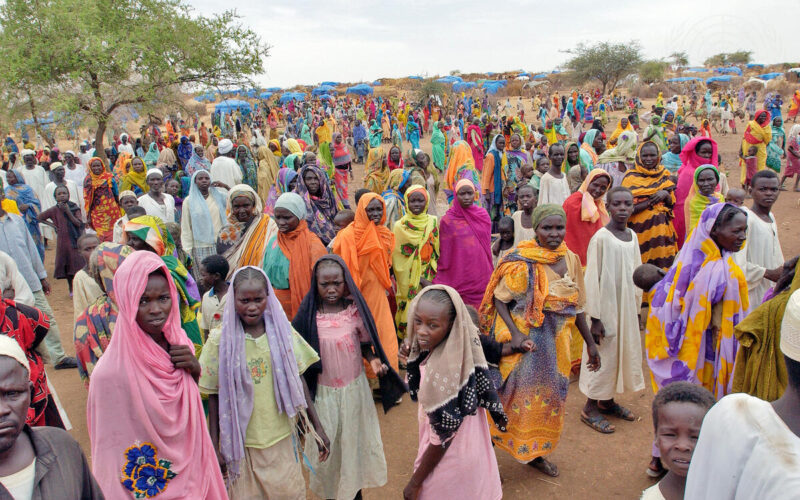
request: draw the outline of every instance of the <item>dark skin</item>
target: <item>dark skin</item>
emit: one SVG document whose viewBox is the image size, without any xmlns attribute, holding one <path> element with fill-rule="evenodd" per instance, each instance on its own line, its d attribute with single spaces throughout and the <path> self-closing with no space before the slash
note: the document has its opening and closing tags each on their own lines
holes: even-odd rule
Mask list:
<svg viewBox="0 0 800 500">
<path fill-rule="evenodd" d="M 209 190 L 211 186 L 211 180 L 209 174 L 205 172 L 199 172 L 195 177 L 195 184 L 203 197 L 206 198 L 209 196 Z"/>
<path fill-rule="evenodd" d="M 632 236 L 627 226 L 628 219 L 632 214 L 634 205 L 632 193 L 627 192 L 615 192 L 607 198 L 607 207 L 611 221 L 605 227 L 620 241 L 631 242 Z M 595 424 L 608 431 L 614 431 L 615 427 L 602 416 L 600 409 L 606 410 L 612 407 L 615 403 L 614 399 L 600 401 L 588 398 L 583 409 L 583 416 L 590 419 L 601 419 Z M 605 329 L 600 319 L 591 317 L 590 333 L 598 346 L 605 337 Z"/>
<path fill-rule="evenodd" d="M 311 170 L 307 170 L 303 175 L 303 181 L 309 193 L 313 196 L 319 196 L 320 194 L 321 188 L 319 179 L 315 172 Z"/>
<path fill-rule="evenodd" d="M 594 140 L 592 143 L 592 146 L 596 153 L 599 154 L 606 150 L 605 149 L 605 143 L 603 138 L 601 134 L 597 133 Z"/>
<path fill-rule="evenodd" d="M 605 175 L 599 175 L 591 181 L 587 187 L 587 192 L 596 200 L 602 197 L 610 187 L 611 181 L 610 177 Z"/>
<path fill-rule="evenodd" d="M 128 211 L 131 207 L 138 206 L 138 199 L 134 196 L 126 196 L 120 199 L 120 207 L 125 211 L 126 215 Z"/>
<path fill-rule="evenodd" d="M 696 152 L 699 157 L 710 160 L 713 154 L 713 147 L 710 141 L 701 141 L 696 148 Z"/>
<path fill-rule="evenodd" d="M 789 383 L 786 388 L 782 397 L 772 403 L 774 409 L 780 418 L 795 435 L 800 436 L 800 388 L 797 381 L 790 379 Z"/>
<path fill-rule="evenodd" d="M 0 476 L 8 476 L 20 471 L 29 465 L 35 458 L 35 451 L 28 435 L 23 431 L 31 398 L 31 384 L 28 371 L 16 360 L 7 356 L 0 356 Z"/>
<path fill-rule="evenodd" d="M 577 145 L 571 144 L 567 153 L 567 161 L 570 166 L 579 165 L 579 149 Z"/>
<path fill-rule="evenodd" d="M 524 216 L 521 219 L 521 224 L 523 228 L 532 228 L 532 213 L 535 207 L 536 201 L 536 196 L 533 187 L 529 186 L 524 186 L 517 190 L 517 204 L 522 210 Z"/>
<path fill-rule="evenodd" d="M 669 150 L 674 154 L 679 154 L 681 151 L 681 145 L 679 136 L 674 135 L 669 138 L 668 143 Z"/>
<path fill-rule="evenodd" d="M 55 189 L 54 194 L 56 201 L 56 205 L 73 225 L 77 227 L 82 227 L 83 223 L 69 208 L 68 204 L 69 198 L 69 192 L 67 188 L 63 186 L 60 186 Z M 38 214 L 38 220 L 42 223 L 55 228 L 55 225 L 47 218 L 42 218 L 42 214 Z"/>
<path fill-rule="evenodd" d="M 719 248 L 730 252 L 736 252 L 741 249 L 746 239 L 747 217 L 744 213 L 738 213 L 726 223 L 712 229 L 710 235 Z"/>
<path fill-rule="evenodd" d="M 18 184 L 19 180 L 16 173 L 12 170 L 9 170 L 6 175 L 7 176 L 6 180 L 8 185 L 11 186 Z M 23 213 L 27 211 L 30 205 L 22 203 L 18 203 L 18 207 L 21 213 Z"/>
<path fill-rule="evenodd" d="M 267 289 L 264 282 L 260 280 L 253 279 L 240 282 L 234 292 L 234 303 L 238 318 L 241 322 L 244 333 L 255 339 L 265 335 L 266 329 L 263 316 L 267 306 Z M 322 438 L 322 443 L 318 443 L 319 457 L 320 462 L 324 462 L 328 457 L 330 450 L 330 442 L 320 422 L 309 391 L 304 378 L 300 377 L 303 387 L 307 408 L 308 417 L 316 432 Z M 220 452 L 219 445 L 220 434 L 219 429 L 219 400 L 218 395 L 209 395 L 209 431 L 223 474 L 226 470 L 225 463 Z"/>
<path fill-rule="evenodd" d="M 42 278 L 40 281 L 42 287 L 42 291 L 47 295 L 50 295 L 51 291 L 49 282 L 46 278 Z M 3 217 L 7 215 L 7 212 L 0 206 L 0 217 Z M 5 200 L 5 195 L 2 189 L 0 189 L 0 201 Z M 7 176 L 10 175 L 13 177 L 14 175 L 12 170 L 7 171 Z M 22 212 L 22 207 L 20 204 L 20 209 Z"/>
<path fill-rule="evenodd" d="M 248 223 L 254 218 L 253 210 L 255 206 L 253 200 L 246 196 L 238 196 L 232 200 L 231 207 L 231 211 L 239 222 Z"/>
<path fill-rule="evenodd" d="M 475 190 L 470 186 L 463 186 L 456 192 L 456 198 L 459 204 L 462 208 L 466 209 L 470 207 L 474 204 L 475 198 Z"/>
<path fill-rule="evenodd" d="M 670 193 L 665 190 L 660 190 L 652 195 L 647 199 L 635 204 L 633 213 L 635 214 L 651 208 L 661 203 L 665 203 L 668 207 L 672 207 L 672 201 Z M 659 159 L 658 147 L 655 144 L 649 143 L 641 148 L 639 158 L 643 167 L 649 170 L 653 170 L 658 167 Z"/>
<path fill-rule="evenodd" d="M 81 240 L 78 246 L 78 250 L 81 255 L 86 263 L 87 263 L 83 270 L 88 270 L 88 263 L 90 259 L 91 253 L 99 246 L 100 242 L 98 238 L 94 237 L 86 237 Z"/>
<path fill-rule="evenodd" d="M 770 223 L 772 222 L 770 215 L 772 207 L 776 201 L 779 195 L 779 182 L 776 177 L 770 178 L 759 177 L 752 183 L 751 190 L 751 195 L 753 199 L 751 210 L 755 215 L 765 222 Z M 778 281 L 783 273 L 783 269 L 787 266 L 793 268 L 797 257 L 774 269 L 769 269 L 765 270 L 764 277 L 769 280 L 774 282 Z"/>
<path fill-rule="evenodd" d="M 408 198 L 408 210 L 414 215 L 420 215 L 425 209 L 427 202 L 425 195 L 418 191 L 417 191 L 410 194 Z"/>
<path fill-rule="evenodd" d="M 501 250 L 506 250 L 512 247 L 514 243 L 514 227 L 513 222 L 509 223 L 502 223 L 498 224 L 498 232 L 500 237 L 492 246 L 492 253 L 496 256 L 498 256 Z"/>
<path fill-rule="evenodd" d="M 548 171 L 551 175 L 557 178 L 562 178 L 561 166 L 563 163 L 565 155 L 564 147 L 559 144 L 555 144 L 551 146 L 549 153 L 550 163 L 550 168 Z"/>
<path fill-rule="evenodd" d="M 195 381 L 199 380 L 201 369 L 199 362 L 188 345 L 170 345 L 163 333 L 163 329 L 170 315 L 172 304 L 172 298 L 168 281 L 164 275 L 159 272 L 155 272 L 149 275 L 145 289 L 140 298 L 136 318 L 137 324 L 150 338 L 170 355 L 170 359 L 176 369 L 183 369 L 189 372 Z"/>
<path fill-rule="evenodd" d="M 707 411 L 704 407 L 689 402 L 672 402 L 660 407 L 658 417 L 658 427 L 656 431 L 656 444 L 661 452 L 661 460 L 669 470 L 659 483 L 659 489 L 666 500 L 679 500 L 684 498 L 686 479 L 693 452 L 700 432 L 702 421 Z"/>
<path fill-rule="evenodd" d="M 276 207 L 274 210 L 274 219 L 278 228 L 281 233 L 288 233 L 294 231 L 298 226 L 300 222 L 299 218 L 295 216 L 292 212 L 285 208 L 281 207 Z"/>
<path fill-rule="evenodd" d="M 376 225 L 380 225 L 383 217 L 384 209 L 383 203 L 379 199 L 375 198 L 369 202 L 365 210 L 368 218 Z"/>
<path fill-rule="evenodd" d="M 704 169 L 697 177 L 697 184 L 698 190 L 702 195 L 707 197 L 712 195 L 718 183 L 718 178 L 716 173 L 710 169 Z"/>
<path fill-rule="evenodd" d="M 150 189 L 148 195 L 160 204 L 164 204 L 164 184 L 163 177 L 158 175 L 151 175 L 147 177 L 146 181 Z"/>
</svg>

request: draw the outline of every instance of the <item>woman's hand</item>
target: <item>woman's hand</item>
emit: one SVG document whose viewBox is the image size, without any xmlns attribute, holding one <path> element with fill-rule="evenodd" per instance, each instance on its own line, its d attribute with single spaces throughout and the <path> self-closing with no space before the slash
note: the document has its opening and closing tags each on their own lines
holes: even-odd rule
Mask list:
<svg viewBox="0 0 800 500">
<path fill-rule="evenodd" d="M 588 353 L 587 368 L 591 371 L 597 371 L 600 369 L 601 365 L 600 355 L 599 354 L 596 345 L 587 343 L 587 355 Z"/>
<path fill-rule="evenodd" d="M 199 362 L 188 345 L 170 345 L 169 350 L 170 359 L 174 367 L 179 369 L 183 369 L 189 372 L 195 380 L 199 379 L 201 368 Z"/>
<path fill-rule="evenodd" d="M 381 376 L 385 375 L 388 371 L 388 367 L 386 364 L 382 363 L 380 359 L 376 357 L 368 361 L 372 370 L 377 376 Z"/>
</svg>

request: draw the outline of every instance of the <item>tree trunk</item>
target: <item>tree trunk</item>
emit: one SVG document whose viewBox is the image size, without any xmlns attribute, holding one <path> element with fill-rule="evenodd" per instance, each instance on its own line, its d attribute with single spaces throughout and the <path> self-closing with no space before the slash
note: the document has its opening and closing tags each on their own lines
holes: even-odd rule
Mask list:
<svg viewBox="0 0 800 500">
<path fill-rule="evenodd" d="M 29 89 L 26 86 L 25 91 L 29 100 L 29 105 L 34 125 L 34 130 L 37 135 L 41 136 L 51 149 L 54 145 L 48 136 L 42 132 L 41 127 L 38 120 L 36 106 L 32 95 Z M 30 141 L 35 144 L 37 141 Z"/>
<path fill-rule="evenodd" d="M 101 159 L 105 163 L 107 160 L 103 143 L 108 119 L 107 115 L 97 120 L 97 127 L 95 135 L 95 156 Z"/>
</svg>

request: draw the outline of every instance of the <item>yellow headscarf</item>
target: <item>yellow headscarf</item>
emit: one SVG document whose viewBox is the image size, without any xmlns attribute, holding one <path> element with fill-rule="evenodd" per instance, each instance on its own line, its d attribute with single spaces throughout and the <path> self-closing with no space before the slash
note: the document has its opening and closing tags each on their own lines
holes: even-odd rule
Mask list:
<svg viewBox="0 0 800 500">
<path fill-rule="evenodd" d="M 143 193 L 149 193 L 149 186 L 146 181 L 147 169 L 143 159 L 139 157 L 135 157 L 132 159 L 127 161 L 124 165 L 126 171 L 121 180 L 120 191 L 131 190 L 135 186 L 142 190 Z M 133 160 L 138 158 L 141 161 L 144 168 L 141 172 L 136 172 L 132 167 Z"/>
<path fill-rule="evenodd" d="M 257 150 L 258 163 L 257 176 L 258 194 L 263 199 L 267 199 L 270 188 L 275 182 L 279 168 L 277 159 L 267 146 L 259 146 Z"/>
</svg>

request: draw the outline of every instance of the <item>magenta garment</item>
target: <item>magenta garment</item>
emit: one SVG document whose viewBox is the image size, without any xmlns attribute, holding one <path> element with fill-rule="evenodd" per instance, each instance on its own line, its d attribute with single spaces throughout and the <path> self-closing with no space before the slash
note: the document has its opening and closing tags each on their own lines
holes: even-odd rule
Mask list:
<svg viewBox="0 0 800 500">
<path fill-rule="evenodd" d="M 467 130 L 466 135 L 466 141 L 470 146 L 475 165 L 478 172 L 482 172 L 484 155 L 483 146 L 483 138 L 479 127 L 475 125 L 470 125 Z M 472 139 L 473 131 L 475 132 L 478 138 L 478 143 L 473 145 Z"/>
<path fill-rule="evenodd" d="M 487 285 L 493 270 L 491 251 L 491 220 L 486 210 L 476 205 L 464 210 L 455 199 L 441 221 L 439 226 L 440 242 L 440 254 L 437 273 L 433 281 L 434 284 L 442 284 L 450 286 L 458 291 L 465 303 L 479 308 Z"/>
<path fill-rule="evenodd" d="M 325 368 L 319 376 L 318 384 L 328 387 L 339 388 L 346 387 L 363 372 L 363 366 L 361 344 L 370 342 L 370 338 L 363 326 L 363 322 L 355 305 L 351 304 L 345 309 L 337 313 L 316 312 L 317 330 L 319 339 L 320 357 Z"/>
<path fill-rule="evenodd" d="M 698 136 L 689 141 L 680 153 L 680 157 L 682 164 L 678 171 L 678 180 L 676 192 L 676 201 L 673 212 L 674 212 L 673 224 L 676 231 L 679 248 L 682 248 L 686 238 L 685 216 L 684 205 L 694 182 L 694 174 L 697 167 L 707 164 L 718 166 L 718 144 L 711 138 Z M 702 141 L 707 141 L 711 143 L 712 147 L 712 155 L 711 159 L 700 158 L 694 150 Z"/>
<path fill-rule="evenodd" d="M 491 443 L 486 410 L 479 407 L 476 413 L 465 417 L 451 441 L 446 454 L 424 481 L 419 495 L 420 499 L 440 499 L 444 498 L 498 500 L 502 498 L 502 490 L 496 456 Z M 418 405 L 418 415 L 419 439 L 418 452 L 414 466 L 416 470 L 428 445 L 440 446 L 441 442 L 431 426 L 422 405 Z M 423 378 L 425 366 L 421 365 L 420 370 Z"/>
</svg>

